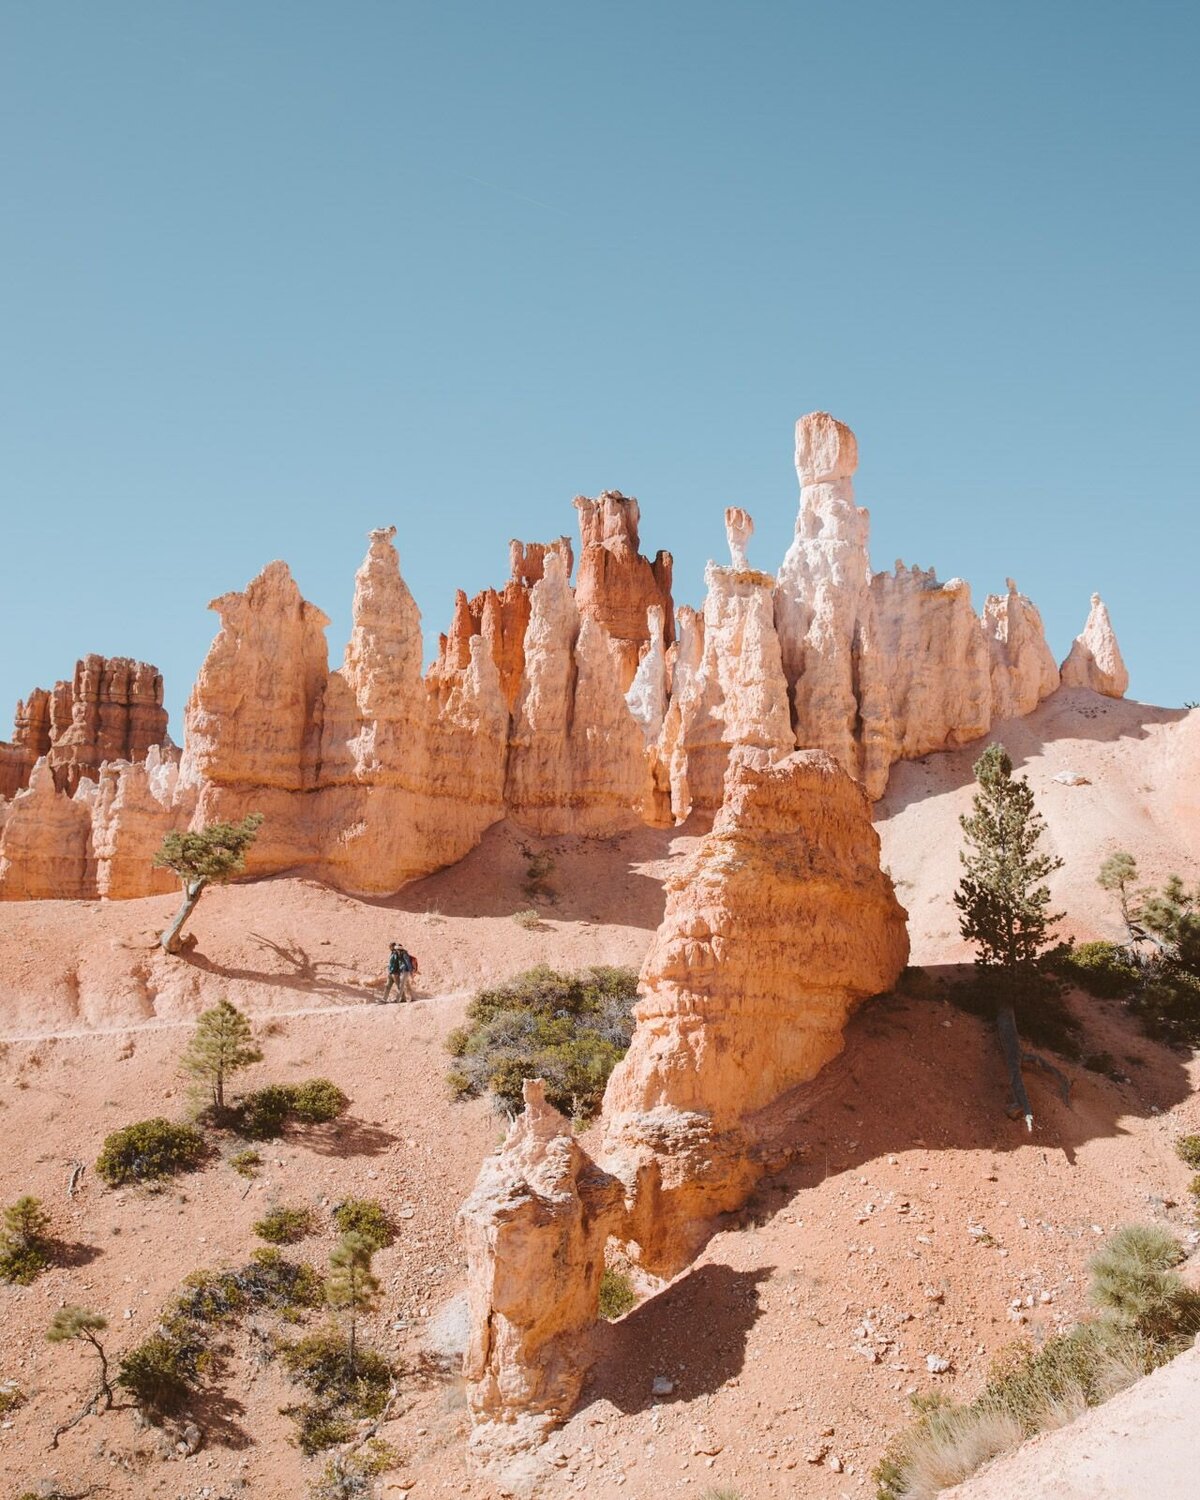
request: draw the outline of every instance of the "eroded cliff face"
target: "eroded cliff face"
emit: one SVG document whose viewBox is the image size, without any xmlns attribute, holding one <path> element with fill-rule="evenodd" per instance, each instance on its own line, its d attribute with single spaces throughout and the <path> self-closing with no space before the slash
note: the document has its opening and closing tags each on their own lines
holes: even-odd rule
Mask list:
<svg viewBox="0 0 1200 1500">
<path fill-rule="evenodd" d="M 879 843 L 863 791 L 827 752 L 781 753 L 738 745 L 730 751 L 724 806 L 690 863 L 669 883 L 665 915 L 642 971 L 633 1042 L 609 1081 L 602 1112 L 602 1145 L 594 1161 L 582 1151 L 565 1120 L 547 1107 L 539 1085 L 527 1085 L 527 1106 L 498 1155 L 487 1162 L 463 1213 L 470 1273 L 472 1339 L 466 1365 L 479 1456 L 504 1456 L 524 1442 L 536 1442 L 571 1409 L 587 1365 L 585 1332 L 595 1320 L 606 1242 L 616 1238 L 655 1275 L 673 1276 L 694 1257 L 714 1217 L 743 1203 L 764 1169 L 757 1116 L 789 1090 L 810 1079 L 841 1050 L 844 1023 L 857 1004 L 894 984 L 908 959 L 906 916 L 879 864 Z"/>
<path fill-rule="evenodd" d="M 52 690 L 34 689 L 28 699 L 16 705 L 13 742 L 0 746 L 0 795 L 10 797 L 28 784 L 34 764 L 45 756 L 57 788 L 71 794 L 83 779 L 97 780 L 102 764 L 115 760 L 143 761 L 151 746 L 168 746 L 166 712 L 163 706 L 163 680 L 157 669 L 148 663 L 91 654 L 77 661 L 73 680 L 57 682 Z"/>
<path fill-rule="evenodd" d="M 262 813 L 265 821 L 247 862 L 250 875 L 302 869 L 354 892 L 381 895 L 460 858 L 503 816 L 540 835 L 614 835 L 642 820 L 661 826 L 717 811 L 731 754 L 742 746 L 782 756 L 797 747 L 825 750 L 876 798 L 896 760 L 956 746 L 986 734 L 996 720 L 1030 712 L 1060 681 L 1036 607 L 1012 585 L 975 615 L 966 583 L 913 567 L 872 575 L 867 550 L 869 517 L 853 498 L 858 446 L 851 430 L 824 412 L 798 422 L 795 451 L 801 498 L 795 536 L 776 578 L 748 563 L 753 521 L 741 507 L 726 511 L 729 565 L 708 564 L 703 610 L 673 606 L 670 554 L 641 555 L 639 503 L 615 491 L 579 499 L 579 574 L 573 588 L 571 543 L 511 543 L 508 582 L 470 597 L 460 591 L 435 663 L 424 672 L 421 616 L 401 573 L 391 528 L 374 532 L 355 582 L 353 628 L 341 667 L 330 672 L 323 611 L 304 599 L 284 562 L 272 562 L 246 588 L 213 601 L 221 625 L 188 700 L 181 776 L 169 793 L 115 767 L 144 765 L 153 744 L 170 760 L 160 677 L 153 667 L 119 658 L 84 657 L 73 678 L 18 704 L 13 743 L 0 746 L 0 798 L 19 793 L 42 758 L 59 797 L 98 796 L 92 832 L 79 856 L 81 813 L 49 800 L 44 778 L 35 797 L 9 810 L 12 837 L 0 834 L 0 896 L 46 891 L 52 870 L 63 874 L 62 890 L 133 896 L 161 889 L 164 877 L 138 864 L 168 828 Z M 1118 695 L 1128 681 L 1106 611 L 1098 600 L 1063 669 L 1069 684 Z M 43 874 L 15 872 L 28 858 Z"/>
</svg>

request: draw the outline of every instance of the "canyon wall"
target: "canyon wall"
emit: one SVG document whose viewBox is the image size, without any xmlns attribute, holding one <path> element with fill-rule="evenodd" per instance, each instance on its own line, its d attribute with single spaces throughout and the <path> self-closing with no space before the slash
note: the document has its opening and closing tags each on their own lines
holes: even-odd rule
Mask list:
<svg viewBox="0 0 1200 1500">
<path fill-rule="evenodd" d="M 83 657 L 73 677 L 18 704 L 12 742 L 0 748 L 0 897 L 152 894 L 165 882 L 142 857 L 169 829 L 262 812 L 265 821 L 247 862 L 250 875 L 301 870 L 355 893 L 383 894 L 461 858 L 503 816 L 536 835 L 613 835 L 642 821 L 662 826 L 717 812 L 730 756 L 743 747 L 782 755 L 798 747 L 825 750 L 876 799 L 895 761 L 979 739 L 999 720 L 1028 713 L 1060 683 L 1036 607 L 1011 584 L 975 614 L 967 585 L 915 567 L 872 575 L 867 550 L 869 518 L 853 497 L 858 444 L 849 428 L 822 412 L 797 423 L 795 454 L 801 497 L 794 539 L 776 576 L 750 566 L 751 516 L 736 506 L 725 512 L 730 563 L 709 563 L 702 610 L 674 606 L 670 553 L 641 554 L 639 502 L 616 491 L 576 499 L 580 536 L 577 582 L 570 542 L 511 543 L 509 581 L 471 596 L 460 590 L 433 666 L 424 671 L 421 615 L 401 573 L 391 529 L 375 531 L 355 582 L 352 633 L 340 668 L 329 670 L 325 613 L 304 599 L 284 562 L 272 562 L 245 588 L 212 601 L 221 624 L 188 700 L 180 775 L 168 786 L 160 767 L 173 759 L 157 669 L 121 658 Z M 1128 681 L 1107 613 L 1099 599 L 1063 667 L 1062 681 L 1119 696 Z M 136 773 L 158 745 L 157 772 Z"/>
<path fill-rule="evenodd" d="M 730 753 L 722 810 L 690 862 L 669 881 L 665 915 L 641 972 L 633 1043 L 607 1084 L 596 1157 L 586 1154 L 536 1082 L 526 1085 L 526 1105 L 498 1154 L 487 1161 L 461 1215 L 468 1257 L 472 1332 L 465 1368 L 474 1423 L 472 1450 L 484 1462 L 509 1462 L 569 1414 L 587 1370 L 587 1332 L 595 1323 L 607 1243 L 614 1239 L 655 1276 L 673 1277 L 695 1257 L 716 1216 L 742 1205 L 765 1169 L 763 1111 L 813 1076 L 841 1050 L 844 1025 L 857 1004 L 895 984 L 908 958 L 906 915 L 879 863 L 879 843 L 863 791 L 826 751 L 791 753 L 737 746 Z"/>
</svg>

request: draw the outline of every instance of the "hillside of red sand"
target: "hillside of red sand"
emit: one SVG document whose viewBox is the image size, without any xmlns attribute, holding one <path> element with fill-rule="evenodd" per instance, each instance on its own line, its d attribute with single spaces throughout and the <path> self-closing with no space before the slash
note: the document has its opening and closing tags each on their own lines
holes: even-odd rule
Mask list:
<svg viewBox="0 0 1200 1500">
<path fill-rule="evenodd" d="M 298 1453 L 284 1408 L 301 1398 L 248 1326 L 233 1334 L 204 1390 L 199 1452 L 183 1456 L 125 1409 L 81 1421 L 52 1451 L 49 1437 L 91 1393 L 88 1351 L 44 1342 L 44 1328 L 62 1302 L 83 1302 L 106 1315 L 113 1355 L 146 1336 L 189 1271 L 242 1263 L 258 1243 L 250 1226 L 273 1203 L 309 1204 L 322 1228 L 294 1252 L 321 1264 L 334 1243 L 329 1207 L 348 1196 L 381 1197 L 398 1216 L 398 1241 L 375 1260 L 385 1294 L 365 1333 L 407 1372 L 383 1434 L 402 1455 L 379 1494 L 488 1495 L 464 1467 L 466 1414 L 452 1356 L 462 1339 L 462 1263 L 453 1216 L 504 1125 L 485 1103 L 450 1102 L 443 1042 L 475 987 L 534 965 L 639 964 L 663 911 L 662 876 L 704 830 L 640 831 L 610 841 L 534 840 L 500 824 L 464 862 L 380 902 L 355 900 L 303 879 L 277 879 L 207 892 L 180 957 L 165 957 L 154 944 L 176 901 L 0 904 L 0 1070 L 6 1142 L 0 1197 L 40 1196 L 71 1255 L 28 1288 L 0 1285 L 0 1382 L 15 1381 L 27 1398 L 0 1425 L 0 1477 L 14 1496 L 53 1479 L 65 1493 L 293 1500 L 323 1467 Z M 1194 1233 L 1175 1136 L 1200 1129 L 1200 1063 L 1145 1040 L 1121 1004 L 1075 997 L 1090 1051 L 1109 1053 L 1123 1082 L 1073 1066 L 1069 1109 L 1048 1076 L 1029 1077 L 1038 1123 L 1032 1138 L 1004 1116 L 1005 1085 L 990 1030 L 949 1004 L 945 980 L 965 957 L 950 896 L 958 877 L 959 815 L 969 806 L 976 745 L 896 767 L 876 819 L 924 976 L 858 1014 L 843 1053 L 794 1105 L 798 1160 L 716 1233 L 698 1261 L 671 1286 L 597 1333 L 597 1362 L 580 1408 L 554 1445 L 563 1458 L 553 1493 L 644 1498 L 732 1489 L 744 1497 L 866 1495 L 883 1443 L 906 1420 L 908 1392 L 934 1387 L 969 1396 L 1005 1342 L 1069 1323 L 1083 1311 L 1087 1260 L 1104 1233 L 1134 1218 Z M 1148 880 L 1200 874 L 1200 717 L 1062 690 L 1029 717 L 997 729 L 1047 817 L 1049 847 L 1066 861 L 1054 884 L 1066 931 L 1082 938 L 1120 935 L 1115 905 L 1094 879 L 1105 854 L 1129 848 Z M 188 1098 L 176 1064 L 194 1015 L 223 995 L 253 1016 L 265 1055 L 245 1083 L 330 1076 L 352 1099 L 348 1118 L 264 1145 L 259 1176 L 247 1181 L 221 1155 L 156 1192 L 106 1189 L 91 1168 L 106 1132 L 137 1118 L 184 1115 Z M 419 997 L 414 1006 L 375 1006 L 390 939 L 399 938 L 421 958 Z M 550 854 L 555 895 L 532 930 L 519 925 L 532 853 Z M 651 1396 L 658 1375 L 674 1382 L 669 1397 Z M 929 1354 L 951 1362 L 946 1374 L 928 1373 Z"/>
</svg>

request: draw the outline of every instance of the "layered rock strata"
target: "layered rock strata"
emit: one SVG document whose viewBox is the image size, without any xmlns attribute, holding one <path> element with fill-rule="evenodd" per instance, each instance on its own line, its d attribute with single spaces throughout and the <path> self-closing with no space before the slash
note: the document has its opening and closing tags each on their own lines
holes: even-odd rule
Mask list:
<svg viewBox="0 0 1200 1500">
<path fill-rule="evenodd" d="M 77 662 L 72 682 L 59 681 L 52 690 L 35 689 L 27 700 L 16 705 L 13 742 L 0 746 L 0 795 L 11 796 L 28 784 L 34 763 L 46 756 L 57 789 L 72 794 L 83 778 L 97 780 L 101 765 L 112 760 L 142 761 L 151 745 L 167 746 L 167 715 L 163 705 L 163 679 L 155 666 L 125 658 L 108 658 L 92 653 Z"/>
<path fill-rule="evenodd" d="M 526 1086 L 527 1112 L 516 1121 L 499 1155 L 486 1163 L 463 1213 L 470 1272 L 472 1338 L 466 1366 L 478 1453 L 487 1457 L 539 1437 L 571 1408 L 586 1366 L 585 1331 L 594 1321 L 607 1240 L 621 1240 L 653 1274 L 672 1276 L 692 1260 L 714 1217 L 743 1203 L 763 1169 L 757 1118 L 766 1107 L 817 1072 L 841 1050 L 844 1024 L 857 1004 L 894 984 L 908 958 L 905 914 L 879 864 L 879 843 L 862 790 L 826 752 L 778 753 L 741 746 L 731 750 L 725 804 L 688 865 L 669 881 L 665 915 L 642 971 L 633 1042 L 608 1084 L 602 1112 L 602 1144 L 595 1161 L 585 1156 L 564 1119 L 546 1105 L 539 1085 Z"/>
</svg>

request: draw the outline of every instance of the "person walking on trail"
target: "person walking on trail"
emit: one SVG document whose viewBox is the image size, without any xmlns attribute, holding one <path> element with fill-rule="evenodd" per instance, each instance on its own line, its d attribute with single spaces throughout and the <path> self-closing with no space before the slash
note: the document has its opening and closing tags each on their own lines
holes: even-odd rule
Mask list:
<svg viewBox="0 0 1200 1500">
<path fill-rule="evenodd" d="M 403 946 L 393 941 L 390 946 L 386 984 L 382 1003 L 388 1003 L 393 984 L 396 988 L 398 1004 L 413 1000 L 413 979 L 418 970 L 417 960 Z"/>
</svg>

